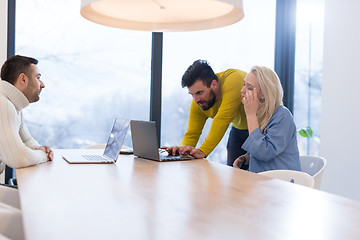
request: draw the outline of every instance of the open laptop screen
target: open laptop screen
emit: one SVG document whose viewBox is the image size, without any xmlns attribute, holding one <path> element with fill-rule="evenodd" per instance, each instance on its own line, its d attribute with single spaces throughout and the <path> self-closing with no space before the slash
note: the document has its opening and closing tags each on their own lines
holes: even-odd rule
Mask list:
<svg viewBox="0 0 360 240">
<path fill-rule="evenodd" d="M 129 120 L 125 119 L 117 118 L 114 124 L 111 132 L 108 139 L 107 145 L 104 152 L 104 155 L 112 159 L 116 159 L 117 155 L 120 150 L 128 130 Z"/>
</svg>

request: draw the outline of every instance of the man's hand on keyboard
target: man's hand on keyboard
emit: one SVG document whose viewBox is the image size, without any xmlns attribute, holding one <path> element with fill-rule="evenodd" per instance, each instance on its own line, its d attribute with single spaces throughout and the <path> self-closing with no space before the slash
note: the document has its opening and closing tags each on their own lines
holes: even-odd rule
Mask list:
<svg viewBox="0 0 360 240">
<path fill-rule="evenodd" d="M 179 153 L 180 147 L 178 146 L 172 146 L 170 147 L 163 147 L 159 148 L 162 149 L 168 152 L 170 154 L 168 155 L 175 156 L 179 155 Z"/>
<path fill-rule="evenodd" d="M 179 150 L 179 154 L 182 155 L 188 154 L 198 159 L 201 159 L 206 157 L 204 153 L 200 150 L 192 146 L 184 145 L 185 146 L 181 146 Z"/>
<path fill-rule="evenodd" d="M 170 155 L 174 156 L 179 155 L 185 155 L 187 154 L 194 157 L 195 158 L 201 159 L 206 157 L 204 153 L 200 150 L 192 146 L 186 145 L 184 145 L 180 147 L 179 146 L 163 147 L 160 148 L 166 150 L 169 154 Z"/>
</svg>

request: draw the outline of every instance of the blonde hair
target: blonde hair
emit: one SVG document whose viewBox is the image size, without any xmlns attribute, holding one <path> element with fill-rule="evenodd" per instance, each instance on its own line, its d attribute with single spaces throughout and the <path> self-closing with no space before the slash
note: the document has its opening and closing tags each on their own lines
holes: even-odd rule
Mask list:
<svg viewBox="0 0 360 240">
<path fill-rule="evenodd" d="M 269 121 L 275 112 L 282 102 L 283 94 L 283 90 L 279 79 L 276 73 L 272 70 L 266 67 L 260 66 L 255 66 L 251 69 L 251 73 L 253 73 L 258 81 L 260 89 L 262 93 L 264 100 L 260 102 L 259 108 L 257 112 L 257 117 L 259 125 L 260 130 L 264 133 L 266 131 L 266 127 Z"/>
</svg>

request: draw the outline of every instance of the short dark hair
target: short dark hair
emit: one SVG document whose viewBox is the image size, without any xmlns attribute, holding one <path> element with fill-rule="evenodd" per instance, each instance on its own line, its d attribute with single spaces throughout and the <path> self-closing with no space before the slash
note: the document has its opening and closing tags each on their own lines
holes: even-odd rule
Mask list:
<svg viewBox="0 0 360 240">
<path fill-rule="evenodd" d="M 31 64 L 35 64 L 35 66 L 38 62 L 38 60 L 30 57 L 15 55 L 6 60 L 1 69 L 1 79 L 10 83 L 14 85 L 19 75 L 22 73 L 28 74 L 29 69 Z"/>
<path fill-rule="evenodd" d="M 210 87 L 211 83 L 214 79 L 218 82 L 218 78 L 206 60 L 196 60 L 192 65 L 188 67 L 182 78 L 182 87 L 190 87 L 196 82 L 194 81 L 200 80 L 208 87 Z"/>
</svg>

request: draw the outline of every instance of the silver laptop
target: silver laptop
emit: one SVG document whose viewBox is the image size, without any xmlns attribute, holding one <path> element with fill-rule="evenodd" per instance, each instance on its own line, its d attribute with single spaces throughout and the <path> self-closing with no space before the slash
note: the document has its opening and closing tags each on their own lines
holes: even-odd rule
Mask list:
<svg viewBox="0 0 360 240">
<path fill-rule="evenodd" d="M 159 150 L 157 135 L 156 130 L 156 125 L 154 121 L 145 121 L 131 120 L 130 124 L 133 149 L 134 155 L 139 156 L 137 157 L 144 158 L 159 161 L 166 161 L 187 160 L 194 159 L 191 155 L 180 156 L 169 156 L 167 152 L 163 150 Z"/>
<path fill-rule="evenodd" d="M 129 126 L 130 120 L 118 118 L 116 118 L 113 125 L 112 129 L 107 142 L 103 155 L 83 154 L 87 152 L 91 153 L 91 151 L 84 150 L 82 153 L 78 152 L 73 152 L 65 153 L 62 155 L 65 160 L 70 163 L 115 163 L 120 153 L 122 145 L 126 136 Z"/>
</svg>

